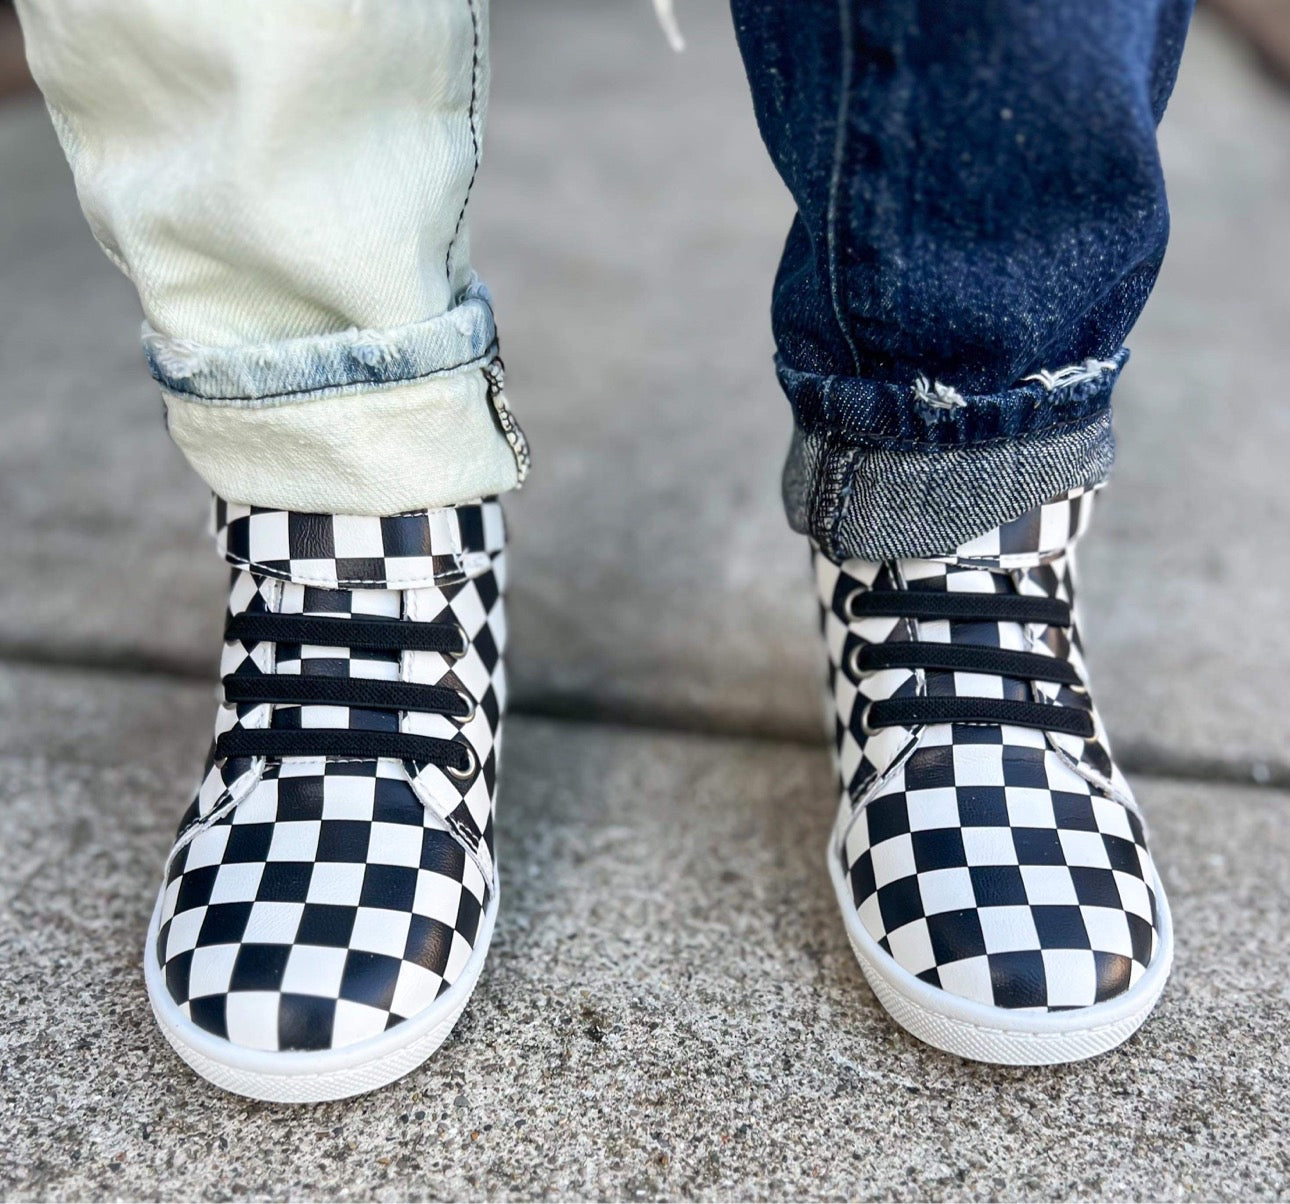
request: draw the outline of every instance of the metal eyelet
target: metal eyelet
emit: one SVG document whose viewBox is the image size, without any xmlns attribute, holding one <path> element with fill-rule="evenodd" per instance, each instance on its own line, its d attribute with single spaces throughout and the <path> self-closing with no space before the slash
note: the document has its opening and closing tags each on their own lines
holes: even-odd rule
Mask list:
<svg viewBox="0 0 1290 1204">
<path fill-rule="evenodd" d="M 866 645 L 857 643 L 846 656 L 845 667 L 852 680 L 858 682 L 874 675 L 878 670 L 864 670 L 860 664 L 860 655 Z"/>
<path fill-rule="evenodd" d="M 467 750 L 467 765 L 465 769 L 460 770 L 452 766 L 444 766 L 445 772 L 453 778 L 459 781 L 467 781 L 474 777 L 478 769 L 478 761 L 475 751 L 471 745 L 462 741 L 461 746 Z"/>
<path fill-rule="evenodd" d="M 842 609 L 843 615 L 848 623 L 856 623 L 861 621 L 862 616 L 857 615 L 853 609 L 853 604 L 855 600 L 868 591 L 862 588 L 856 588 L 849 593 L 843 602 Z"/>
<path fill-rule="evenodd" d="M 463 690 L 457 688 L 455 692 L 466 708 L 466 714 L 451 716 L 455 721 L 464 726 L 472 722 L 476 715 L 478 707 L 475 699 Z"/>
<path fill-rule="evenodd" d="M 868 737 L 874 737 L 877 733 L 878 729 L 872 728 L 869 723 L 869 716 L 874 703 L 869 701 L 861 712 L 860 723 L 863 734 Z"/>
<path fill-rule="evenodd" d="M 460 623 L 455 624 L 458 633 L 461 639 L 461 649 L 448 652 L 447 655 L 455 660 L 460 659 L 466 655 L 470 647 L 470 642 L 464 628 Z"/>
</svg>

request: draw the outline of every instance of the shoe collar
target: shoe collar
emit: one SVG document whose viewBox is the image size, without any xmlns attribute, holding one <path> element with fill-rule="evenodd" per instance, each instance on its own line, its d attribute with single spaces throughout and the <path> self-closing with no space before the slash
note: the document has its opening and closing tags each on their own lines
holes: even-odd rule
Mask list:
<svg viewBox="0 0 1290 1204">
<path fill-rule="evenodd" d="M 993 529 L 962 545 L 951 555 L 926 559 L 966 567 L 1008 572 L 1039 567 L 1066 555 L 1087 528 L 1091 520 L 1095 495 L 1102 485 L 1078 487 L 1034 508 L 1018 518 Z"/>
<path fill-rule="evenodd" d="M 217 497 L 213 501 L 212 523 L 219 551 L 230 564 L 256 574 L 301 585 L 333 589 L 411 589 L 447 585 L 471 579 L 491 568 L 491 555 L 504 548 L 505 532 L 501 508 L 496 499 L 385 516 L 311 514 L 231 503 Z"/>
</svg>

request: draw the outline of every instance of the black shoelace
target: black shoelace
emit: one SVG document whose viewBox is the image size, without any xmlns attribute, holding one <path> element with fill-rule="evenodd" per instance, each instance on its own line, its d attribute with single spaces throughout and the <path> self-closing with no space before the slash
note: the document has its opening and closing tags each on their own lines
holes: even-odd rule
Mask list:
<svg viewBox="0 0 1290 1204">
<path fill-rule="evenodd" d="M 477 769 L 476 756 L 468 743 L 402 732 L 359 729 L 287 728 L 245 729 L 239 726 L 222 733 L 216 742 L 215 758 L 307 756 L 369 758 L 390 757 L 439 766 L 458 779 L 470 779 Z M 223 678 L 225 701 L 230 704 L 330 705 L 396 712 L 413 711 L 445 715 L 464 723 L 474 717 L 475 703 L 465 692 L 450 688 L 398 681 L 323 675 L 242 673 Z M 339 618 L 269 613 L 233 615 L 226 627 L 226 639 L 249 643 L 305 644 L 390 653 L 427 650 L 458 659 L 469 647 L 464 631 L 456 624 L 427 623 L 374 617 Z"/>
<path fill-rule="evenodd" d="M 1004 724 L 1089 738 L 1095 733 L 1090 712 L 1077 707 L 987 697 L 923 695 L 874 701 L 867 705 L 861 721 L 866 729 L 954 723 Z M 853 657 L 853 670 L 857 675 L 887 669 L 957 671 L 1034 682 L 1053 682 L 1083 689 L 1079 676 L 1070 662 L 1038 653 L 1012 651 L 986 645 L 933 643 L 913 640 L 859 646 Z M 1039 623 L 1068 628 L 1072 621 L 1070 604 L 1057 599 L 1003 594 L 951 593 L 911 590 L 858 590 L 847 599 L 846 610 L 849 619 L 878 617 L 977 622 Z"/>
</svg>

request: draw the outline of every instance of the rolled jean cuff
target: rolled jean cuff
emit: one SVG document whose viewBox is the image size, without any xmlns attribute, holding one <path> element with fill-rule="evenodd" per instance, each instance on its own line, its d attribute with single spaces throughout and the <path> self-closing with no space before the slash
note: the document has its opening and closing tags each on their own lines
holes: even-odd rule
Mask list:
<svg viewBox="0 0 1290 1204">
<path fill-rule="evenodd" d="M 377 515 L 458 504 L 518 486 L 528 470 L 528 446 L 502 394 L 495 321 L 486 287 L 475 279 L 450 311 L 420 323 L 377 331 L 356 329 L 251 346 L 211 347 L 165 336 L 145 326 L 143 346 L 152 374 L 161 386 L 170 433 L 195 469 L 218 496 L 239 504 L 314 512 Z"/>
<path fill-rule="evenodd" d="M 812 537 L 830 558 L 879 560 L 942 555 L 1071 488 L 1099 483 L 1110 474 L 1115 448 L 1111 419 L 1111 391 L 1129 353 L 1123 348 L 1115 356 L 1033 375 L 1009 390 L 987 395 L 966 395 L 921 377 L 912 387 L 795 372 L 781 363 L 778 372 L 798 418 L 783 476 L 784 502 L 791 527 Z"/>
<path fill-rule="evenodd" d="M 497 335 L 490 298 L 485 286 L 476 277 L 451 310 L 419 323 L 379 331 L 356 329 L 248 346 L 214 347 L 162 335 L 145 324 L 141 341 L 153 376 L 167 393 L 205 403 L 255 408 L 408 383 L 484 365 L 495 350 Z"/>
</svg>

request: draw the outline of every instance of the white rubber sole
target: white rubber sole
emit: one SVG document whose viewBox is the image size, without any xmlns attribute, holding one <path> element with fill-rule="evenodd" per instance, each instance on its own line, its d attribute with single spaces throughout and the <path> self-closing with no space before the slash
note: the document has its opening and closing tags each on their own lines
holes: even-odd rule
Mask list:
<svg viewBox="0 0 1290 1204">
<path fill-rule="evenodd" d="M 313 1103 L 356 1096 L 387 1085 L 422 1065 L 447 1039 L 472 994 L 486 958 L 497 912 L 498 895 L 495 890 L 488 909 L 483 913 L 475 945 L 459 979 L 426 1010 L 379 1035 L 344 1048 L 319 1051 L 261 1051 L 238 1047 L 204 1030 L 185 1017 L 168 992 L 155 953 L 161 901 L 160 896 L 150 923 L 144 955 L 145 978 L 150 1004 L 162 1032 L 181 1058 L 200 1076 L 224 1090 L 262 1101 L 285 1103 Z"/>
<path fill-rule="evenodd" d="M 1160 997 L 1172 966 L 1173 936 L 1168 903 L 1157 884 L 1159 942 L 1155 958 L 1141 979 L 1127 992 L 1115 999 L 1082 1008 L 1052 1013 L 1006 1009 L 958 997 L 925 982 L 898 965 L 866 931 L 852 902 L 850 888 L 831 845 L 828 854 L 829 870 L 851 944 L 864 975 L 886 1011 L 903 1028 L 927 1044 L 967 1059 L 1004 1065 L 1047 1065 L 1073 1062 L 1100 1055 L 1122 1044 L 1142 1025 Z"/>
</svg>

